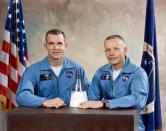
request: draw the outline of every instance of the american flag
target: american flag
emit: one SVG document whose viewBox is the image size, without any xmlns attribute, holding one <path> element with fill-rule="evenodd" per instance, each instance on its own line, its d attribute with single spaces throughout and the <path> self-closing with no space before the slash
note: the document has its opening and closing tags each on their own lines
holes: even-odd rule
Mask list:
<svg viewBox="0 0 166 131">
<path fill-rule="evenodd" d="M 4 37 L 2 45 L 2 50 L 0 56 L 0 91 L 1 107 L 3 111 L 9 111 L 12 109 L 17 106 L 17 104 L 15 100 L 15 95 L 18 85 L 18 83 L 25 69 L 29 64 L 29 60 L 28 55 L 26 41 L 26 35 L 25 31 L 23 15 L 22 10 L 22 5 L 21 0 L 9 0 L 8 3 L 8 11 L 6 20 L 6 24 L 4 33 Z"/>
<path fill-rule="evenodd" d="M 155 13 L 155 7 L 154 0 L 147 0 L 146 16 L 145 27 L 144 43 L 143 50 L 142 60 L 141 65 L 145 70 L 146 71 L 149 78 L 149 94 L 147 103 L 144 111 L 142 115 L 145 127 L 145 131 L 157 131 L 162 130 L 162 122 L 161 113 L 160 98 L 160 94 L 159 77 L 158 60 L 157 43 L 156 32 Z"/>
</svg>

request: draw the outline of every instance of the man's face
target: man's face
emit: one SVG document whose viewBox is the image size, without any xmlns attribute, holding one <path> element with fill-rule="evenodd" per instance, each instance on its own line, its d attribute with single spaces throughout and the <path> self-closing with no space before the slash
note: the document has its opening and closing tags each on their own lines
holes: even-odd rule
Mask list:
<svg viewBox="0 0 166 131">
<path fill-rule="evenodd" d="M 64 56 L 64 51 L 65 51 L 67 47 L 67 42 L 66 44 L 63 36 L 62 34 L 55 35 L 53 34 L 48 34 L 46 43 L 44 45 L 46 49 L 48 52 L 48 58 L 51 60 L 63 60 Z"/>
<path fill-rule="evenodd" d="M 114 69 L 118 69 L 122 68 L 125 62 L 125 55 L 127 51 L 127 46 L 126 48 L 122 40 L 121 40 L 117 38 L 113 38 L 115 39 L 106 40 L 104 45 L 105 51 L 105 55 L 109 63 L 112 64 L 112 65 Z"/>
</svg>

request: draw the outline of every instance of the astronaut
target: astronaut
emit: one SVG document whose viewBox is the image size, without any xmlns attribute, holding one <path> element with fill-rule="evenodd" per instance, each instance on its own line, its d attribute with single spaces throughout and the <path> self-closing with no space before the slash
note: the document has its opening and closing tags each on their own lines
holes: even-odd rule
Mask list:
<svg viewBox="0 0 166 131">
<path fill-rule="evenodd" d="M 147 75 L 144 70 L 140 67 L 134 64 L 130 61 L 129 57 L 126 56 L 127 50 L 123 37 L 119 35 L 111 35 L 106 38 L 104 44 L 105 51 L 105 55 L 108 61 L 108 64 L 106 64 L 99 68 L 94 75 L 92 81 L 88 90 L 88 96 L 89 100 L 90 101 L 81 103 L 80 108 L 84 109 L 89 108 L 103 108 L 103 107 L 112 109 L 119 108 L 137 108 L 140 114 L 144 107 L 147 101 L 149 88 Z M 139 131 L 143 131 L 144 129 L 144 125 L 140 115 L 139 116 Z"/>
<path fill-rule="evenodd" d="M 68 46 L 64 32 L 58 29 L 50 29 L 46 34 L 45 41 L 44 45 L 48 53 L 48 55 L 42 60 L 32 65 L 26 69 L 19 83 L 19 85 L 16 94 L 16 101 L 18 105 L 27 106 L 42 107 L 40 106 L 47 107 L 53 107 L 58 108 L 69 104 L 70 102 L 71 92 L 75 82 L 76 76 L 75 76 L 77 68 L 81 71 L 82 79 L 85 88 L 87 89 L 89 85 L 89 82 L 87 78 L 84 70 L 82 66 L 79 64 L 69 59 L 64 56 L 64 53 Z"/>
</svg>

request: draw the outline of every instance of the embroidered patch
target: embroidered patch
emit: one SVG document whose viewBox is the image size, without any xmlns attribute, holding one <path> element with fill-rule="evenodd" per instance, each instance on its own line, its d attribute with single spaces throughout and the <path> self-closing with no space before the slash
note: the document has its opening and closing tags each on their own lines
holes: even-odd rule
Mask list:
<svg viewBox="0 0 166 131">
<path fill-rule="evenodd" d="M 71 71 L 67 71 L 66 74 L 67 79 L 68 78 L 72 78 L 73 74 L 73 72 Z"/>
<path fill-rule="evenodd" d="M 51 70 L 40 70 L 40 79 L 41 81 L 48 80 L 52 79 L 52 74 Z"/>
<path fill-rule="evenodd" d="M 46 73 L 48 74 L 42 74 L 40 75 L 40 79 L 41 81 L 48 80 L 52 79 L 52 74 L 50 73 Z"/>
<path fill-rule="evenodd" d="M 103 80 L 110 80 L 110 75 L 108 74 L 101 74 L 101 75 L 100 79 Z"/>
<path fill-rule="evenodd" d="M 129 80 L 129 76 L 131 75 L 128 74 L 122 74 L 122 81 L 125 82 Z"/>
</svg>

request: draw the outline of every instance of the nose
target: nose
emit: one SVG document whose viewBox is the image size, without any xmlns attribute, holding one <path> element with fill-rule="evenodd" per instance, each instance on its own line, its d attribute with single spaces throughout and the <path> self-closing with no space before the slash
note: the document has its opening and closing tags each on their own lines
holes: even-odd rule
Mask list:
<svg viewBox="0 0 166 131">
<path fill-rule="evenodd" d="M 114 51 L 112 50 L 110 50 L 109 52 L 109 56 L 110 54 L 111 56 L 114 55 Z"/>
<path fill-rule="evenodd" d="M 60 48 L 59 47 L 57 43 L 54 43 L 54 44 L 53 48 L 56 49 Z"/>
</svg>

